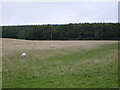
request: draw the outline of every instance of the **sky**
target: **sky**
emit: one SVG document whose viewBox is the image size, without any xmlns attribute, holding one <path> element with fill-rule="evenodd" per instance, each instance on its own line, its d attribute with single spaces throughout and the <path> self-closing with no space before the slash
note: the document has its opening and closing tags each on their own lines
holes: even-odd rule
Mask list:
<svg viewBox="0 0 120 90">
<path fill-rule="evenodd" d="M 0 3 L 0 9 L 2 6 L 2 25 L 23 25 L 44 24 L 60 24 L 77 23 L 114 23 L 118 22 L 118 2 L 3 2 L 2 5 Z"/>
</svg>

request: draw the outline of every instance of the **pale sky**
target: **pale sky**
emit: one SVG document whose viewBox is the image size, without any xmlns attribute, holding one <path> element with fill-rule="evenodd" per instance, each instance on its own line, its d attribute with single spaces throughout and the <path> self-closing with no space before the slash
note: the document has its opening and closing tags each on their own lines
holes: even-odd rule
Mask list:
<svg viewBox="0 0 120 90">
<path fill-rule="evenodd" d="M 5 25 L 14 25 L 39 24 L 60 24 L 77 23 L 84 23 L 86 22 L 93 23 L 103 22 L 108 23 L 106 22 L 114 23 L 118 22 L 118 2 L 43 2 L 45 3 L 39 2 L 3 2 L 1 8 L 2 6 L 2 24 Z"/>
</svg>

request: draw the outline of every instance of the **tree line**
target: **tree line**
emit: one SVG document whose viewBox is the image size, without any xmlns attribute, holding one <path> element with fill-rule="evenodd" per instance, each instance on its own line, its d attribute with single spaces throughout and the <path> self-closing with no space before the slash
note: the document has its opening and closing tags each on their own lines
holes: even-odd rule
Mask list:
<svg viewBox="0 0 120 90">
<path fill-rule="evenodd" d="M 2 38 L 13 38 L 18 39 L 35 40 L 119 40 L 119 36 L 120 24 L 118 23 L 95 23 L 89 24 L 91 23 L 85 23 L 77 24 L 69 23 L 71 24 L 51 25 L 53 24 L 39 25 L 23 25 L 19 26 L 21 25 L 15 26 L 2 26 Z"/>
</svg>

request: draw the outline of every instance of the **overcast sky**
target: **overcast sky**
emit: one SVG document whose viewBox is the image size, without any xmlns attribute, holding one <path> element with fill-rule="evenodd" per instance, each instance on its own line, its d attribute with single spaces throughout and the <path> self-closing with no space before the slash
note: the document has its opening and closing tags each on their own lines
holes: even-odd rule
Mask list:
<svg viewBox="0 0 120 90">
<path fill-rule="evenodd" d="M 49 2 L 45 3 L 39 2 L 19 2 L 18 3 L 12 2 L 6 2 L 2 3 L 2 24 L 7 25 L 5 24 L 9 25 L 12 24 L 10 25 L 33 24 L 58 24 L 75 23 L 82 23 L 87 22 L 91 23 L 98 22 L 109 22 L 113 23 L 118 22 L 118 3 L 116 2 L 80 2 L 75 2 L 77 3 L 71 2 L 72 3 L 68 2 Z"/>
</svg>

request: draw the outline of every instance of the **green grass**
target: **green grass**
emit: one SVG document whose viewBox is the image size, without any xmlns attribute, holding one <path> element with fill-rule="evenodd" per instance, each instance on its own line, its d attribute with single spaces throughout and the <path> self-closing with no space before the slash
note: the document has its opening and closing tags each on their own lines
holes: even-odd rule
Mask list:
<svg viewBox="0 0 120 90">
<path fill-rule="evenodd" d="M 118 77 L 117 79 L 118 73 L 118 56 L 117 52 L 118 48 L 117 49 L 117 44 L 111 44 L 107 45 L 104 45 L 97 48 L 96 48 L 85 50 L 80 51 L 79 49 L 76 51 L 72 51 L 68 52 L 67 50 L 63 49 L 55 49 L 43 51 L 36 50 L 26 51 L 29 52 L 29 56 L 25 58 L 22 61 L 21 58 L 17 56 L 17 52 L 16 55 L 8 55 L 8 57 L 3 57 L 3 88 L 52 88 L 114 88 L 118 87 Z M 43 54 L 40 53 L 43 52 Z"/>
</svg>

